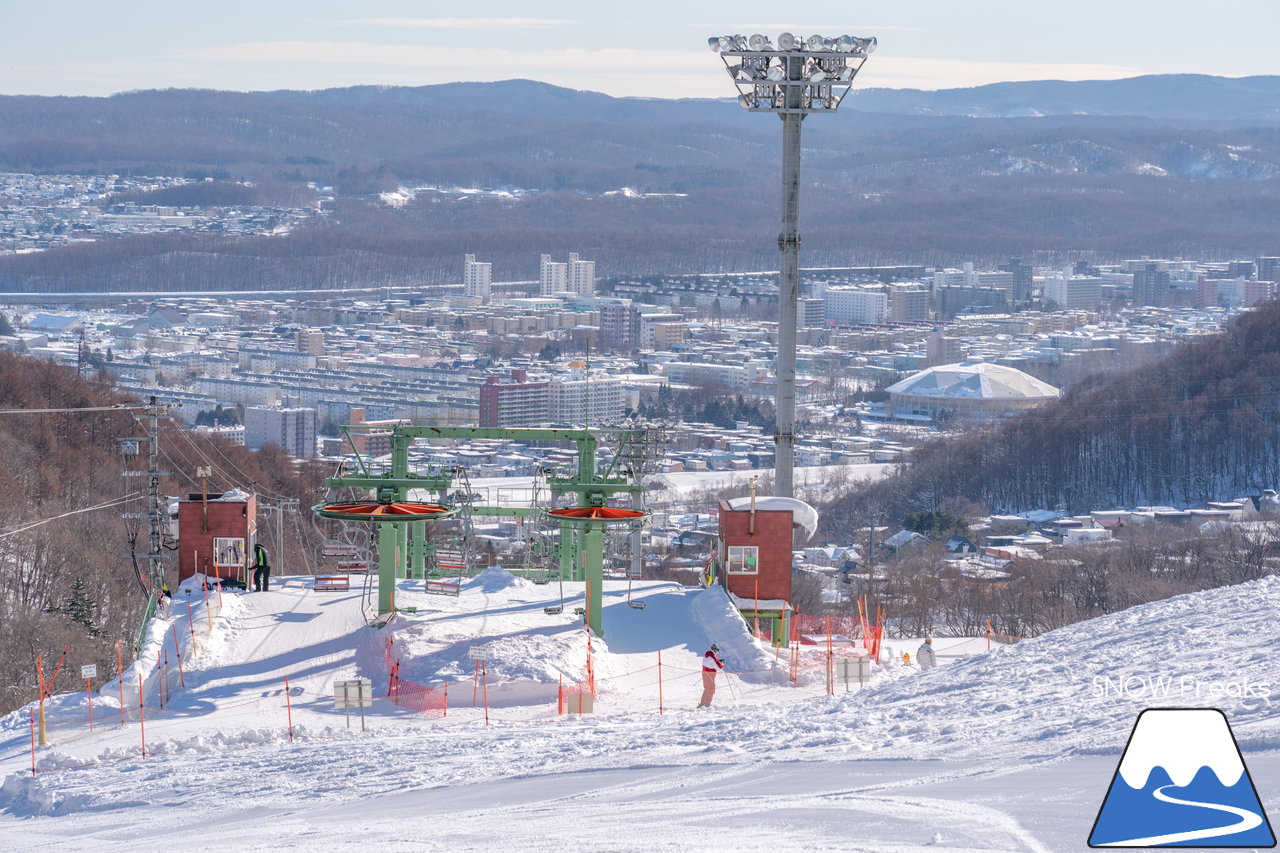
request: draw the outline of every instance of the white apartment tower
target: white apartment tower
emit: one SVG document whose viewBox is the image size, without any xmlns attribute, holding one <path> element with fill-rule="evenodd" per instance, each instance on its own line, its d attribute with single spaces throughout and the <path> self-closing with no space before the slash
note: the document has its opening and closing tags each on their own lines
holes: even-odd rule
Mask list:
<svg viewBox="0 0 1280 853">
<path fill-rule="evenodd" d="M 477 297 L 486 300 L 490 297 L 492 269 L 492 264 L 488 262 L 476 262 L 474 254 L 466 254 L 464 258 L 464 292 L 467 297 Z"/>
<path fill-rule="evenodd" d="M 549 254 L 541 254 L 539 294 L 544 296 L 565 292 L 582 295 L 593 295 L 595 290 L 595 262 L 582 260 L 577 253 L 569 253 L 568 262 L 553 262 Z"/>
<path fill-rule="evenodd" d="M 573 293 L 581 295 L 593 295 L 595 288 L 595 261 L 580 260 L 578 253 L 570 253 L 568 257 L 567 271 L 568 275 L 568 290 Z"/>
<path fill-rule="evenodd" d="M 552 261 L 550 254 L 542 254 L 540 265 L 540 281 L 539 294 L 545 296 L 567 291 L 568 267 L 566 263 Z"/>
</svg>

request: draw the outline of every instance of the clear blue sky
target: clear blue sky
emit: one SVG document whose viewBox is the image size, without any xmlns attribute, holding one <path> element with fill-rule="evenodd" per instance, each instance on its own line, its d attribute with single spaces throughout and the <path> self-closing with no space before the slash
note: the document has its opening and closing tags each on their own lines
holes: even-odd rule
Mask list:
<svg viewBox="0 0 1280 853">
<path fill-rule="evenodd" d="M 1150 73 L 1195 72 L 1231 76 L 1280 73 L 1276 47 L 1280 23 L 1280 0 L 1080 0 L 1070 3 L 1029 0 L 880 0 L 800 3 L 708 2 L 577 0 L 459 2 L 239 0 L 192 4 L 181 0 L 71 0 L 47 5 L 26 0 L 0 0 L 0 94 L 97 95 L 142 88 L 197 87 L 240 90 L 311 89 L 358 84 L 413 85 L 521 77 L 617 95 L 660 97 L 732 95 L 719 60 L 704 46 L 709 35 L 751 32 L 877 36 L 881 47 L 860 75 L 861 86 L 949 88 L 1009 80 L 1118 78 Z"/>
</svg>

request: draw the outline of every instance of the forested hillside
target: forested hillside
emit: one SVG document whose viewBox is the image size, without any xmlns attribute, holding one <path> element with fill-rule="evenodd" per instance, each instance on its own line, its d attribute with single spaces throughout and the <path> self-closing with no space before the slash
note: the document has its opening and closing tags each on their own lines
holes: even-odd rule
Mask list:
<svg viewBox="0 0 1280 853">
<path fill-rule="evenodd" d="M 145 435 L 145 427 L 125 411 L 84 411 L 125 401 L 109 387 L 45 360 L 0 352 L 0 572 L 0 715 L 36 697 L 36 656 L 45 655 L 47 676 L 65 647 L 71 649 L 58 684 L 61 690 L 75 689 L 80 665 L 96 663 L 103 678 L 116 672 L 116 642 L 121 641 L 128 664 L 146 599 L 129 558 L 131 533 L 121 513 L 145 511 L 145 478 L 120 476 L 126 465 L 118 439 Z M 238 487 L 301 500 L 305 508 L 316 494 L 321 473 L 308 467 L 296 473 L 293 462 L 276 448 L 254 452 L 180 431 L 172 421 L 164 419 L 160 443 L 162 468 L 171 473 L 162 482 L 162 495 L 184 495 L 200 486 L 194 475 L 198 465 L 213 467 L 210 490 Z M 139 551 L 147 551 L 145 523 L 141 528 Z M 286 547 L 297 552 L 296 535 L 286 538 Z M 135 456 L 127 467 L 138 470 L 140 460 Z"/>
<path fill-rule="evenodd" d="M 869 514 L 900 520 L 906 513 L 977 503 L 995 513 L 1061 507 L 1073 512 L 1144 505 L 1195 506 L 1206 500 L 1229 500 L 1280 485 L 1280 301 L 1273 301 L 1238 316 L 1224 333 L 1185 341 L 1167 360 L 1122 374 L 1106 374 L 1071 389 L 1059 400 L 996 426 L 972 429 L 960 437 L 935 441 L 913 451 L 899 475 L 840 501 L 831 509 L 832 524 L 852 524 Z"/>
<path fill-rule="evenodd" d="M 464 250 L 493 262 L 495 280 L 535 278 L 539 253 L 577 251 L 597 261 L 601 275 L 645 275 L 769 268 L 775 266 L 780 123 L 727 102 L 621 99 L 518 81 L 512 83 L 265 93 L 193 91 L 134 92 L 107 98 L 0 97 L 0 171 L 178 176 L 222 181 L 205 190 L 166 190 L 155 202 L 300 204 L 314 198 L 306 182 L 334 186 L 337 208 L 313 226 L 282 237 L 144 236 L 0 259 L 0 290 L 232 289 L 457 283 Z M 1146 254 L 1224 259 L 1276 253 L 1273 223 L 1280 215 L 1280 123 L 1263 118 L 1220 120 L 1094 115 L 999 118 L 859 112 L 854 100 L 839 113 L 805 121 L 802 224 L 806 265 L 995 262 L 1018 256 L 1045 263 L 1088 254 L 1103 260 Z M 1167 103 L 1175 81 L 1147 78 L 1106 101 L 1120 110 Z M 440 188 L 393 208 L 378 196 L 401 186 Z M 1209 88 L 1239 102 L 1250 89 L 1214 78 Z M 512 190 L 506 195 L 449 194 L 448 188 Z M 1000 89 L 993 104 L 1035 94 Z M 253 181 L 253 189 L 233 189 L 229 181 Z M 1054 88 L 1054 103 L 1071 103 L 1066 94 Z"/>
</svg>

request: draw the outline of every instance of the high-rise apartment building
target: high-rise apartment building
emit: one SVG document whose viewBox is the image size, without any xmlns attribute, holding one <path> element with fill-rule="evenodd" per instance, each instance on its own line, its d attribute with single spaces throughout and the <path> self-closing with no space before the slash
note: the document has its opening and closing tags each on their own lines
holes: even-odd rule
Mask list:
<svg viewBox="0 0 1280 853">
<path fill-rule="evenodd" d="M 464 258 L 464 292 L 467 297 L 473 297 L 487 300 L 490 296 L 491 286 L 492 264 L 488 262 L 477 262 L 474 255 L 468 253 Z"/>
<path fill-rule="evenodd" d="M 539 295 L 549 295 L 565 292 L 582 295 L 592 295 L 595 291 L 595 261 L 580 260 L 578 253 L 569 253 L 567 263 L 551 261 L 551 254 L 541 254 Z"/>
<path fill-rule="evenodd" d="M 551 394 L 549 381 L 528 382 L 525 370 L 517 369 L 511 371 L 511 382 L 504 383 L 500 377 L 491 377 L 479 388 L 479 404 L 478 421 L 481 428 L 535 425 L 548 421 Z"/>
<path fill-rule="evenodd" d="M 250 407 L 245 409 L 244 444 L 255 451 L 268 444 L 277 445 L 296 458 L 304 459 L 316 456 L 317 410 L 312 408 L 282 408 Z"/>
<path fill-rule="evenodd" d="M 298 330 L 296 337 L 297 351 L 320 357 L 325 354 L 325 340 L 322 329 L 304 328 Z"/>
<path fill-rule="evenodd" d="M 881 324 L 887 321 L 888 314 L 888 296 L 883 290 L 877 289 L 873 290 L 853 287 L 831 287 L 826 290 L 826 319 L 830 322 L 841 324 Z"/>
<path fill-rule="evenodd" d="M 1055 303 L 1059 309 L 1077 309 L 1096 310 L 1100 305 L 1102 300 L 1101 293 L 1102 279 L 1094 276 L 1072 275 L 1046 277 L 1044 289 L 1044 301 Z"/>
<path fill-rule="evenodd" d="M 606 347 L 627 350 L 635 348 L 638 331 L 638 312 L 628 299 L 617 302 L 601 304 L 599 310 L 600 319 L 599 323 L 601 344 Z"/>
<path fill-rule="evenodd" d="M 1171 273 L 1167 270 L 1162 270 L 1156 263 L 1148 263 L 1141 269 L 1134 270 L 1133 295 L 1133 304 L 1140 306 L 1168 307 L 1170 303 L 1170 291 Z"/>
<path fill-rule="evenodd" d="M 540 279 L 539 294 L 545 296 L 567 291 L 568 267 L 566 263 L 552 261 L 550 254 L 542 254 L 540 265 Z"/>
<path fill-rule="evenodd" d="M 929 292 L 921 286 L 915 286 L 891 285 L 889 291 L 889 321 L 897 323 L 924 322 L 929 320 Z"/>
<path fill-rule="evenodd" d="M 593 295 L 595 291 L 595 261 L 581 260 L 577 253 L 570 253 L 568 257 L 567 270 L 567 288 L 570 292 L 581 295 Z"/>
<path fill-rule="evenodd" d="M 1259 257 L 1255 260 L 1256 274 L 1258 279 L 1265 281 L 1280 282 L 1280 257 Z"/>
<path fill-rule="evenodd" d="M 1012 288 L 1009 293 L 1010 301 L 1015 305 L 1021 305 L 1027 303 L 1031 296 L 1033 284 L 1033 267 L 1024 263 L 1018 258 L 1013 258 L 1006 264 L 999 265 L 998 269 L 1013 274 Z"/>
</svg>

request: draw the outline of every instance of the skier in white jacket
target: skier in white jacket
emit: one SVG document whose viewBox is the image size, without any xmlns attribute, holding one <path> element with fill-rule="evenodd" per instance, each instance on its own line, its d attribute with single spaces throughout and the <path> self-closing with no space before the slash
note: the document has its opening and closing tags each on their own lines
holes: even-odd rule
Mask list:
<svg viewBox="0 0 1280 853">
<path fill-rule="evenodd" d="M 916 656 L 917 662 L 922 669 L 927 669 L 936 666 L 936 656 L 932 645 L 933 641 L 933 637 L 927 637 L 924 642 L 917 651 Z"/>
</svg>

